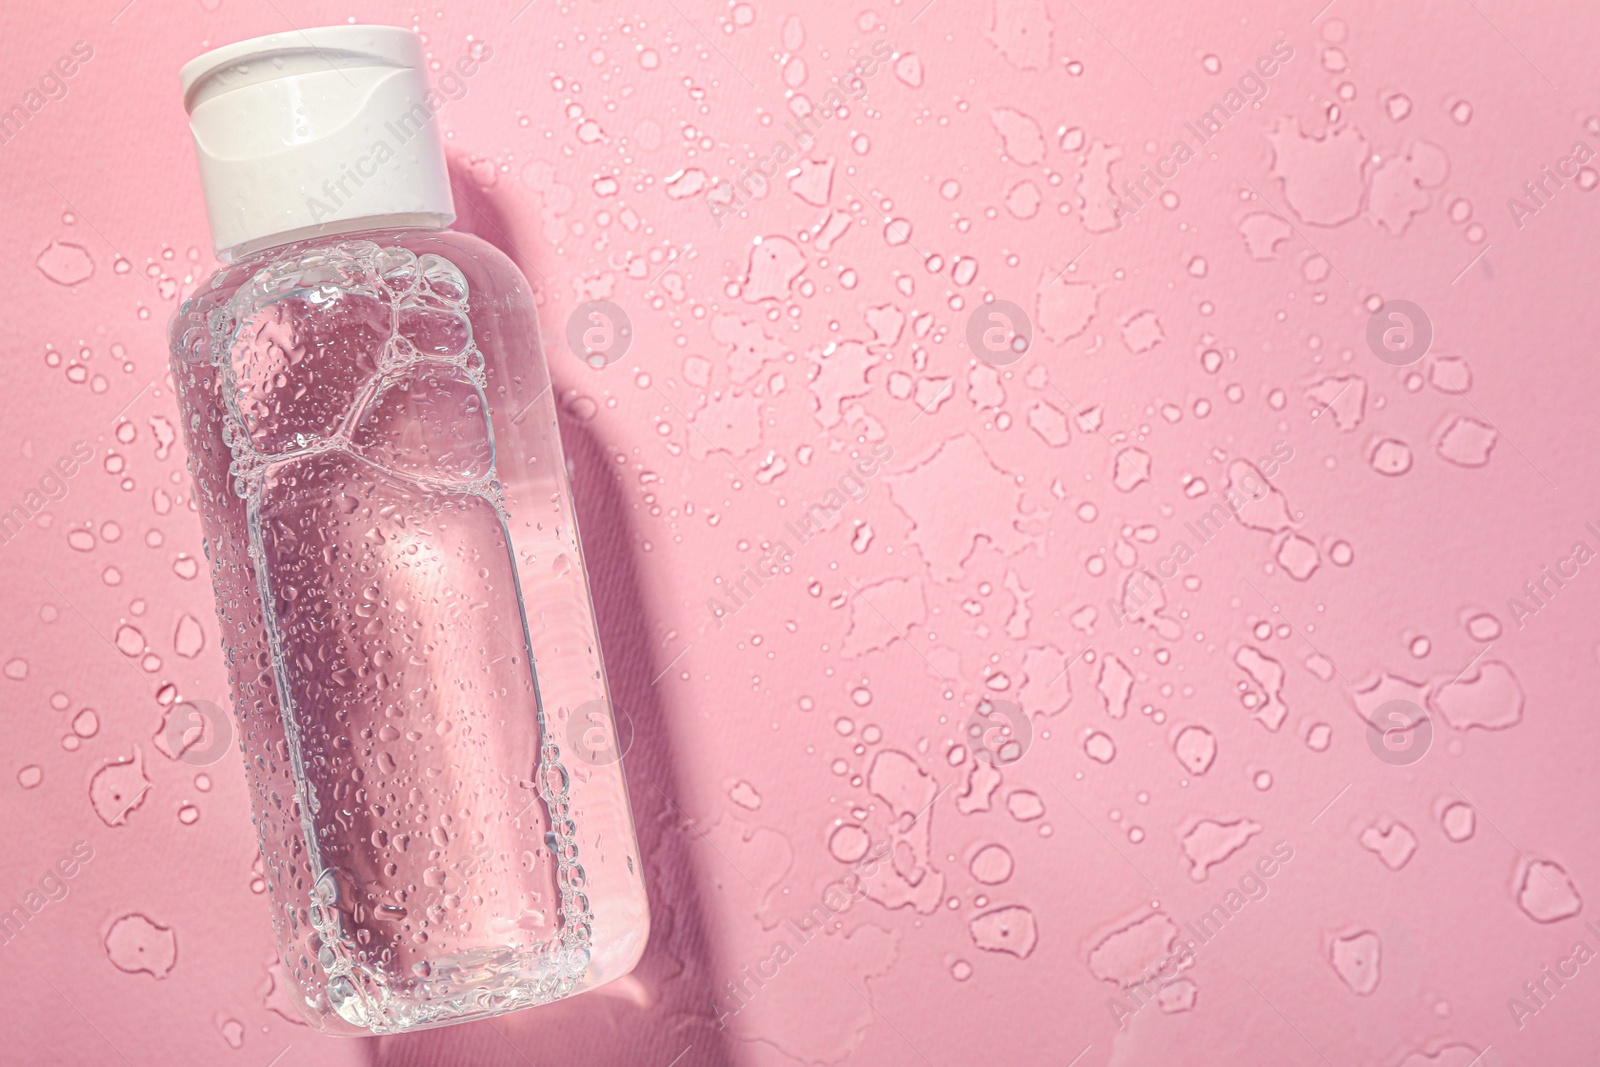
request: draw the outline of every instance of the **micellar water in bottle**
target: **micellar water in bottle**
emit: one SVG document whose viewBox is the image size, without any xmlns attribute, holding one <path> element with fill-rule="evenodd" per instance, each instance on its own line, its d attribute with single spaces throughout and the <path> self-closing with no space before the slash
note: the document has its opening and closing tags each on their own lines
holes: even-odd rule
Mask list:
<svg viewBox="0 0 1600 1067">
<path fill-rule="evenodd" d="M 208 52 L 181 71 L 214 241 L 224 265 L 180 309 L 171 327 L 171 355 L 285 978 L 307 1018 L 325 1033 L 389 1033 L 488 1016 L 578 993 L 629 972 L 649 934 L 646 897 L 553 402 L 530 289 L 512 261 L 483 240 L 444 228 L 455 215 L 420 39 L 402 28 L 341 26 L 263 37 Z M 488 58 L 481 44 L 458 63 L 469 67 Z"/>
</svg>

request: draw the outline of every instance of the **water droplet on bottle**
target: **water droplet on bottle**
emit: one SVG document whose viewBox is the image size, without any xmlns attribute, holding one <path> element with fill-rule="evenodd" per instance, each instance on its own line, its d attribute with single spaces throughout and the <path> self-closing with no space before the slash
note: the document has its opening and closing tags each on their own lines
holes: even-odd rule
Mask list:
<svg viewBox="0 0 1600 1067">
<path fill-rule="evenodd" d="M 353 982 L 346 975 L 338 975 L 329 981 L 327 988 L 328 999 L 335 1012 L 345 1021 L 357 1026 L 365 1026 L 368 1016 L 368 1010 Z M 426 939 L 419 929 L 418 934 Z"/>
</svg>

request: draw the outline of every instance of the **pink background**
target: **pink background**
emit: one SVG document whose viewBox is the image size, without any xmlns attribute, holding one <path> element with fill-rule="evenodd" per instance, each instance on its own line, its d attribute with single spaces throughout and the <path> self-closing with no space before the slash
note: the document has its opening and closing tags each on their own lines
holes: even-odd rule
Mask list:
<svg viewBox="0 0 1600 1067">
<path fill-rule="evenodd" d="M 1589 1062 L 1600 1037 L 1594 842 L 1598 577 L 1593 436 L 1597 175 L 1588 169 L 1530 199 L 1523 185 L 1600 146 L 1583 124 L 1600 102 L 1600 29 L 1582 4 L 1116 4 L 1095 0 L 824 4 L 667 2 L 422 5 L 114 1 L 8 6 L 0 16 L 0 108 L 19 102 L 81 40 L 94 54 L 0 151 L 6 366 L 0 506 L 18 505 L 79 439 L 95 456 L 1 553 L 3 905 L 10 909 L 82 840 L 94 855 L 1 951 L 5 1062 L 177 1064 L 1402 1064 L 1413 1067 Z M 349 18 L 416 25 L 441 64 L 486 41 L 493 55 L 444 110 L 464 227 L 500 244 L 536 282 L 616 698 L 638 729 L 627 767 L 653 895 L 654 941 L 637 973 L 603 993 L 482 1024 L 366 1042 L 316 1036 L 273 991 L 273 946 L 237 751 L 201 768 L 169 758 L 158 739 L 172 695 L 222 702 L 225 677 L 166 372 L 165 321 L 214 264 L 176 74 L 207 46 Z M 806 166 L 718 222 L 705 195 L 784 138 L 783 125 L 880 39 L 898 54 L 805 150 Z M 902 858 L 718 1028 L 725 983 L 764 962 L 867 841 L 899 841 Z M 1122 627 L 1109 607 L 1135 570 L 1156 567 L 1243 470 L 1285 442 L 1268 498 L 1228 525 Z M 1126 988 L 1280 842 L 1293 854 L 1144 1008 Z M 965 719 L 984 695 L 1031 713 L 1032 745 L 996 778 L 963 748 Z M 565 348 L 566 316 L 590 298 L 616 302 L 635 330 L 624 360 L 595 371 Z M 965 346 L 968 315 L 991 295 L 1027 309 L 1035 344 L 998 373 Z M 1370 309 L 1395 298 L 1426 309 L 1434 348 L 1411 367 L 1381 363 L 1365 344 Z M 1361 718 L 1392 698 L 1431 708 L 1432 748 L 1409 765 L 1376 759 Z M 801 546 L 783 532 L 876 442 L 894 456 L 825 532 Z M 1281 40 L 1293 54 L 1205 146 L 1188 128 Z M 1104 202 L 1181 139 L 1199 152 L 1120 228 Z M 776 538 L 795 558 L 719 628 L 706 605 Z M 1531 602 L 1523 589 L 1549 565 L 1578 572 Z"/>
</svg>

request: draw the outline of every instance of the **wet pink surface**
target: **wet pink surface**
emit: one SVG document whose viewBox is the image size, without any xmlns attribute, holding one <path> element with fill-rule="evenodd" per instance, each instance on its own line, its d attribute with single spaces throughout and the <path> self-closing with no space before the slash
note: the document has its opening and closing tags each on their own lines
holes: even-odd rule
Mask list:
<svg viewBox="0 0 1600 1067">
<path fill-rule="evenodd" d="M 1 544 L 2 904 L 23 909 L 4 941 L 6 1062 L 93 1064 L 1378 1064 L 1417 1067 L 1590 1062 L 1600 1034 L 1594 754 L 1600 504 L 1594 453 L 1596 224 L 1600 25 L 1530 4 L 1124 5 L 1028 0 L 817 6 L 778 3 L 387 6 L 116 1 L 7 11 L 0 106 L 29 112 L 0 142 L 7 377 L 0 506 L 23 509 Z M 213 263 L 175 71 L 206 46 L 347 18 L 416 23 L 443 66 L 480 40 L 493 54 L 443 109 L 464 227 L 511 252 L 538 290 L 616 697 L 636 727 L 628 767 L 652 891 L 655 939 L 637 973 L 604 992 L 488 1023 L 368 1042 L 320 1038 L 298 1023 L 280 988 L 239 759 L 220 717 L 225 675 L 165 370 L 164 322 Z M 615 303 L 634 331 L 622 359 L 595 369 L 566 347 L 567 317 L 590 299 Z M 1368 320 L 1395 299 L 1423 309 L 1433 334 L 1426 354 L 1383 350 Z M 812 123 L 803 144 L 787 129 L 864 55 L 864 97 Z"/>
</svg>

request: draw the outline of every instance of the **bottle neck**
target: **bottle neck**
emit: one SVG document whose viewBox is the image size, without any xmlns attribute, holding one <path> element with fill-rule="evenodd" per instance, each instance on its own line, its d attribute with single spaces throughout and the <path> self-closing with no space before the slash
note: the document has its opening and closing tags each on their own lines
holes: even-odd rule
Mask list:
<svg viewBox="0 0 1600 1067">
<path fill-rule="evenodd" d="M 455 219 L 453 215 L 430 213 L 401 213 L 367 216 L 357 218 L 337 220 L 270 235 L 217 251 L 218 259 L 225 263 L 232 263 L 263 250 L 313 239 L 341 234 L 384 229 L 442 229 Z"/>
</svg>

